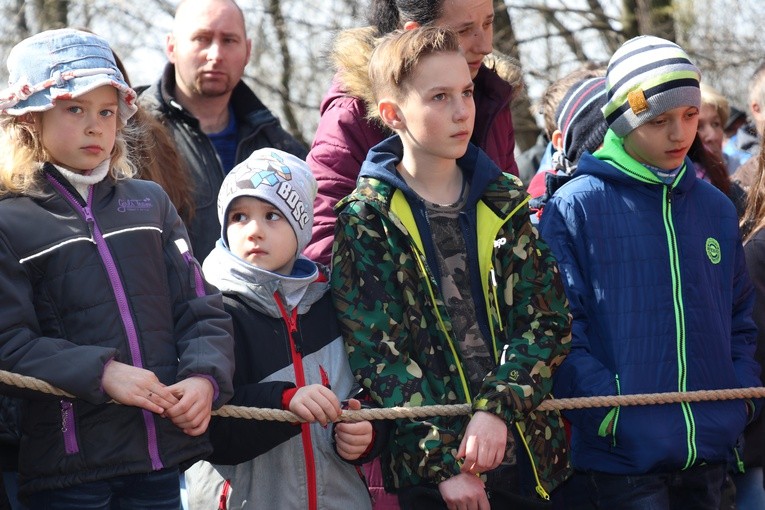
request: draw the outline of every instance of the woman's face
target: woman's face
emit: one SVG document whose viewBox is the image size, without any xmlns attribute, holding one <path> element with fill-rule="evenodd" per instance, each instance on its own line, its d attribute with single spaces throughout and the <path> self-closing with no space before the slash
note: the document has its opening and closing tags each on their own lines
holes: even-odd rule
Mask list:
<svg viewBox="0 0 765 510">
<path fill-rule="evenodd" d="M 722 151 L 724 136 L 724 132 L 722 123 L 716 108 L 709 104 L 702 104 L 699 115 L 698 132 L 699 136 L 706 147 L 718 158 L 722 158 Z"/>
<path fill-rule="evenodd" d="M 492 52 L 493 46 L 493 32 L 494 10 L 492 0 L 444 0 L 441 17 L 436 20 L 436 25 L 454 30 L 459 36 L 460 44 L 469 66 L 472 78 L 476 77 L 484 56 Z"/>
</svg>

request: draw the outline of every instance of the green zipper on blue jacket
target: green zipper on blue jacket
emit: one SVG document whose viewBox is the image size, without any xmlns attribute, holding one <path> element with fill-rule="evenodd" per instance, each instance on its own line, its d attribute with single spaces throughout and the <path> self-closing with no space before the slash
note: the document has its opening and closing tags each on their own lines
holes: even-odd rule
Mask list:
<svg viewBox="0 0 765 510">
<path fill-rule="evenodd" d="M 496 234 L 507 221 L 530 200 L 528 196 L 504 218 L 500 218 L 483 203 L 479 201 L 477 207 L 477 224 L 488 224 L 485 229 L 480 229 L 477 233 L 477 239 L 479 255 L 479 268 L 486 305 L 495 363 L 499 362 L 499 353 L 492 323 L 492 308 L 489 301 L 489 285 L 488 276 L 492 277 L 493 296 L 495 301 L 495 311 L 500 329 L 504 329 L 501 322 L 496 291 L 496 276 L 491 262 Z M 436 296 L 426 270 L 424 256 L 425 250 L 412 211 L 404 195 L 400 190 L 396 190 L 391 200 L 390 210 L 398 217 L 409 233 L 416 247 L 414 251 L 415 258 L 421 271 L 425 278 L 432 301 L 436 304 Z M 454 357 L 460 380 L 467 402 L 472 404 L 472 399 L 468 384 L 461 365 L 459 355 L 453 340 L 447 331 L 443 319 L 437 305 L 435 310 L 441 329 L 447 340 L 450 349 Z M 531 464 L 536 484 L 535 490 L 545 501 L 551 498 L 541 484 L 536 464 L 524 434 L 518 422 L 514 422 L 515 426 Z"/>
<path fill-rule="evenodd" d="M 681 168 L 672 185 L 665 184 L 650 170 L 627 154 L 623 147 L 623 140 L 610 130 L 606 134 L 603 147 L 595 153 L 596 157 L 607 162 L 624 173 L 641 182 L 662 186 L 662 215 L 667 241 L 671 277 L 673 306 L 675 314 L 677 360 L 678 374 L 678 392 L 687 392 L 686 321 L 683 302 L 679 252 L 676 233 L 672 216 L 672 190 L 675 184 L 681 180 L 687 169 L 686 164 Z M 695 421 L 690 403 L 684 402 L 680 404 L 686 424 L 687 459 L 683 470 L 691 467 L 697 460 L 696 432 Z"/>
</svg>

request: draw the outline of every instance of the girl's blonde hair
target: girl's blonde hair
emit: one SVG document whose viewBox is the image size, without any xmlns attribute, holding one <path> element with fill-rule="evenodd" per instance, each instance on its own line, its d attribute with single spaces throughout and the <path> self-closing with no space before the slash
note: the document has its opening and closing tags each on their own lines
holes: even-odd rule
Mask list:
<svg viewBox="0 0 765 510">
<path fill-rule="evenodd" d="M 744 243 L 748 242 L 757 232 L 765 227 L 765 150 L 763 147 L 765 140 L 760 142 L 760 150 L 758 154 L 752 157 L 757 160 L 757 167 L 754 178 L 747 191 L 746 208 L 744 214 L 740 220 L 740 227 L 742 236 Z"/>
<path fill-rule="evenodd" d="M 730 106 L 726 97 L 713 87 L 703 82 L 700 85 L 702 105 L 707 104 L 715 108 L 716 111 L 721 122 L 721 127 L 725 126 L 730 116 Z"/>
<path fill-rule="evenodd" d="M 50 161 L 50 156 L 43 146 L 40 133 L 35 124 L 28 122 L 28 116 L 4 116 L 0 118 L 0 145 L 3 149 L 0 155 L 0 196 L 12 194 L 27 194 L 39 190 L 41 180 L 43 163 Z M 139 138 L 142 126 L 137 123 L 129 123 L 124 127 L 117 126 L 115 143 L 111 153 L 109 175 L 115 179 L 131 178 L 137 172 L 127 149 L 128 139 Z M 34 115 L 39 122 L 39 113 L 27 114 Z"/>
</svg>

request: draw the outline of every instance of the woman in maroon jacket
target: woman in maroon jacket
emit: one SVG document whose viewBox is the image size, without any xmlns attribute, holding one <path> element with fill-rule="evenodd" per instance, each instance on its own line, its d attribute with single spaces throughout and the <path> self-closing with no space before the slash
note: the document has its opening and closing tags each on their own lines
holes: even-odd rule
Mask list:
<svg viewBox="0 0 765 510">
<path fill-rule="evenodd" d="M 515 145 L 510 106 L 514 88 L 511 84 L 519 82 L 519 69 L 506 61 L 491 57 L 494 13 L 492 0 L 427 0 L 372 0 L 371 26 L 342 32 L 336 41 L 332 56 L 337 73 L 320 107 L 321 118 L 307 161 L 318 183 L 318 193 L 315 203 L 315 216 L 312 239 L 304 253 L 314 260 L 330 266 L 336 215 L 333 210 L 336 203 L 354 189 L 361 164 L 370 148 L 389 136 L 390 132 L 367 116 L 367 103 L 372 100 L 367 69 L 369 57 L 379 37 L 400 28 L 408 29 L 423 25 L 433 24 L 454 29 L 458 34 L 475 83 L 476 120 L 472 142 L 482 148 L 504 172 L 519 175 L 513 152 Z"/>
</svg>

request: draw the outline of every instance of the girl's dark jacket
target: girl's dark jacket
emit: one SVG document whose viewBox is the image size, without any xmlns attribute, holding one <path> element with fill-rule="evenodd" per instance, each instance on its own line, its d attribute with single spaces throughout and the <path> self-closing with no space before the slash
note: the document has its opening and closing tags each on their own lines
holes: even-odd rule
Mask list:
<svg viewBox="0 0 765 510">
<path fill-rule="evenodd" d="M 222 405 L 232 396 L 233 350 L 231 318 L 223 309 L 221 294 L 204 284 L 199 266 L 188 251 L 186 230 L 164 191 L 152 181 L 106 179 L 90 187 L 87 201 L 50 165 L 46 165 L 38 192 L 23 196 L 8 196 L 0 201 L 0 338 L 0 369 L 45 380 L 77 398 L 61 398 L 39 393 L 24 400 L 19 468 L 22 493 L 58 488 L 96 480 L 178 466 L 211 453 L 207 436 L 189 437 L 168 419 L 133 406 L 111 404 L 100 382 L 107 362 L 113 360 L 150 370 L 167 386 L 194 375 L 207 377 L 215 388 L 214 408 Z"/>
</svg>

